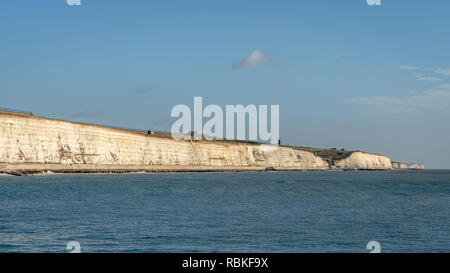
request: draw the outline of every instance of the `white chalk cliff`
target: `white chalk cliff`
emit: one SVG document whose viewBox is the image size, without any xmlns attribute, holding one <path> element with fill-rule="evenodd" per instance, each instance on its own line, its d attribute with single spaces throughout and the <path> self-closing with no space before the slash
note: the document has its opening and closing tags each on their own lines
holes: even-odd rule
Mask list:
<svg viewBox="0 0 450 273">
<path fill-rule="evenodd" d="M 0 113 L 0 164 L 7 165 L 8 169 L 24 171 L 35 170 L 44 170 L 59 171 L 66 170 L 75 171 L 103 169 L 113 171 L 117 169 L 124 171 L 149 170 L 162 171 L 182 170 L 186 171 L 219 170 L 263 170 L 267 169 L 282 170 L 323 170 L 330 169 L 329 162 L 310 152 L 288 147 L 279 147 L 275 149 L 268 149 L 262 145 L 235 142 L 219 141 L 177 141 L 172 139 L 152 136 L 137 132 L 115 129 L 99 126 L 31 116 Z M 393 165 L 388 157 L 354 151 L 348 158 L 334 162 L 333 169 L 372 169 L 377 170 L 392 169 Z"/>
<path fill-rule="evenodd" d="M 392 165 L 391 160 L 385 156 L 366 153 L 360 152 L 353 152 L 349 157 L 335 162 L 336 168 L 343 169 L 363 169 L 380 170 L 391 169 Z"/>
</svg>

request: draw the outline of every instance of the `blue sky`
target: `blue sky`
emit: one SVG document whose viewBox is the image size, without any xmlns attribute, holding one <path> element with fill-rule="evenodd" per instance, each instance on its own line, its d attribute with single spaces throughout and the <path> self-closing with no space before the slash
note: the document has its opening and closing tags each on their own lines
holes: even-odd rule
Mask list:
<svg viewBox="0 0 450 273">
<path fill-rule="evenodd" d="M 175 104 L 193 104 L 193 96 L 202 96 L 205 104 L 280 104 L 280 132 L 283 144 L 356 149 L 388 155 L 393 160 L 424 163 L 428 168 L 450 168 L 450 50 L 450 21 L 448 17 L 450 2 L 445 0 L 382 1 L 382 6 L 368 6 L 365 0 L 325 1 L 236 1 L 230 0 L 200 1 L 106 1 L 82 0 L 82 6 L 68 6 L 65 0 L 37 1 L 11 0 L 0 3 L 0 106 L 28 110 L 43 116 L 136 128 L 168 130 L 171 124 L 170 111 Z M 257 49 L 263 57 L 250 65 L 244 60 Z"/>
</svg>

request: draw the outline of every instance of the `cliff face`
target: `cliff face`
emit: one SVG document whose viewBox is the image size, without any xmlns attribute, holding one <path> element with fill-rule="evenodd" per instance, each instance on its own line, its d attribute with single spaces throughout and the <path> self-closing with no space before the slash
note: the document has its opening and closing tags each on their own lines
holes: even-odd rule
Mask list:
<svg viewBox="0 0 450 273">
<path fill-rule="evenodd" d="M 408 169 L 408 168 L 407 164 L 398 162 L 392 162 L 392 168 L 395 169 Z"/>
<path fill-rule="evenodd" d="M 111 165 L 158 166 L 203 166 L 226 167 L 238 166 L 243 167 L 262 167 L 284 169 L 328 169 L 328 163 L 309 152 L 283 147 L 273 150 L 260 145 L 254 145 L 241 143 L 213 142 L 201 141 L 197 142 L 181 141 L 150 136 L 136 132 L 126 131 L 91 125 L 34 117 L 27 117 L 5 114 L 0 114 L 0 162 L 11 163 L 35 163 L 76 165 Z"/>
<path fill-rule="evenodd" d="M 348 158 L 341 160 L 335 162 L 335 166 L 340 169 L 363 169 L 382 170 L 391 169 L 392 167 L 391 161 L 388 157 L 379 155 L 371 154 L 360 152 L 353 152 Z"/>
<path fill-rule="evenodd" d="M 409 165 L 405 164 L 406 163 L 392 162 L 392 168 L 395 169 L 423 169 L 426 167 L 422 164 L 414 163 Z"/>
<path fill-rule="evenodd" d="M 410 165 L 409 164 L 408 169 L 425 169 L 425 166 L 422 164 L 414 163 Z"/>
<path fill-rule="evenodd" d="M 176 141 L 171 139 L 151 136 L 137 132 L 121 130 L 98 126 L 30 116 L 24 116 L 0 113 L 0 163 L 7 164 L 9 169 L 28 170 L 61 170 L 65 168 L 73 171 L 80 170 L 94 170 L 98 169 L 109 170 L 120 169 L 125 171 L 146 170 L 170 171 L 175 170 L 262 170 L 266 169 L 287 170 L 321 170 L 330 169 L 329 162 L 311 152 L 287 147 L 280 147 L 276 149 L 262 145 L 232 142 L 186 141 Z M 333 162 L 332 169 L 392 169 L 392 164 L 388 157 L 358 152 L 354 152 L 348 158 Z"/>
</svg>

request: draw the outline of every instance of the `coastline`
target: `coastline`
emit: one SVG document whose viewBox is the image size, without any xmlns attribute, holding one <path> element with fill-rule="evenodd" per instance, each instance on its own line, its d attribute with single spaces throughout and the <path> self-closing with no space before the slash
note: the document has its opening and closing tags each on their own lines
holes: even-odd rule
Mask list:
<svg viewBox="0 0 450 273">
<path fill-rule="evenodd" d="M 276 167 L 266 167 L 252 166 L 248 167 L 234 166 L 158 166 L 148 165 L 144 166 L 134 165 L 106 165 L 84 164 L 77 165 L 55 164 L 26 163 L 24 164 L 8 164 L 6 172 L 1 174 L 8 176 L 37 175 L 48 174 L 48 175 L 57 174 L 131 174 L 154 173 L 224 173 L 247 172 L 287 172 L 292 171 L 296 172 L 313 171 L 322 171 L 327 172 L 340 171 L 387 171 L 422 170 L 424 169 L 341 169 L 331 168 L 327 169 L 317 168 L 298 168 Z"/>
<path fill-rule="evenodd" d="M 49 173 L 86 174 L 113 173 L 117 174 L 124 173 L 175 173 L 186 172 L 184 173 L 213 172 L 219 173 L 228 172 L 253 172 L 276 171 L 307 171 L 326 170 L 324 169 L 311 169 L 289 168 L 270 168 L 255 166 L 248 167 L 246 166 L 178 166 L 132 165 L 109 165 L 87 164 L 72 165 L 64 164 L 46 164 L 34 163 L 26 164 L 8 164 L 6 174 L 15 175 L 23 175 Z"/>
</svg>

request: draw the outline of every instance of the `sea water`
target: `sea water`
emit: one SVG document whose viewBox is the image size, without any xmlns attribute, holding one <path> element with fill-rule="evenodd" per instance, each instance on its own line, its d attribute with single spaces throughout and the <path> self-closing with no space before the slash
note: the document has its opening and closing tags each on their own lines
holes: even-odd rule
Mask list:
<svg viewBox="0 0 450 273">
<path fill-rule="evenodd" d="M 363 252 L 369 252 L 366 247 L 369 241 L 378 241 L 382 252 L 450 252 L 450 170 L 426 170 L 422 171 L 329 171 L 295 172 L 128 174 L 53 175 L 10 177 L 0 176 L 0 252 L 66 252 L 67 244 L 72 241 L 79 243 L 81 252 Z"/>
</svg>

